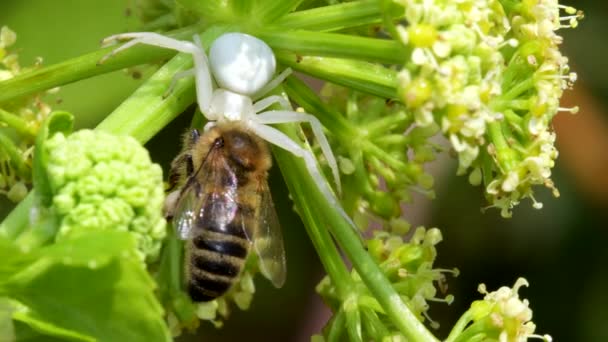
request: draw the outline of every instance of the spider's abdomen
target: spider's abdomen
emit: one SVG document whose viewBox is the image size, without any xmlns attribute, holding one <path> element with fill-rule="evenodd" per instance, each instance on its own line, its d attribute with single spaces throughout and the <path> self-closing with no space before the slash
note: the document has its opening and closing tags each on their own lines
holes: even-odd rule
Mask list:
<svg viewBox="0 0 608 342">
<path fill-rule="evenodd" d="M 215 79 L 221 88 L 227 89 L 243 95 L 252 95 L 259 90 L 270 81 L 276 70 L 276 59 L 271 49 L 266 43 L 259 39 L 250 35 L 242 33 L 228 33 L 221 36 L 214 41 L 210 47 L 209 56 L 210 67 Z"/>
</svg>

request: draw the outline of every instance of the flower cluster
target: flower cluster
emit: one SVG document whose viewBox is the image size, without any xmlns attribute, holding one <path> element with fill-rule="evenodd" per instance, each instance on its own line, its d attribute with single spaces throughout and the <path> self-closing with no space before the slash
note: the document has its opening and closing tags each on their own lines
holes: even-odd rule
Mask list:
<svg viewBox="0 0 608 342">
<path fill-rule="evenodd" d="M 387 101 L 377 97 L 366 95 L 331 84 L 326 84 L 321 92 L 321 96 L 326 100 L 328 105 L 344 114 L 359 136 L 355 141 L 338 144 L 337 152 L 344 185 L 343 198 L 347 199 L 346 207 L 360 227 L 368 227 L 369 214 L 388 220 L 403 216 L 401 204 L 412 201 L 413 192 L 421 193 L 433 198 L 433 177 L 424 170 L 424 165 L 435 159 L 438 148 L 429 138 L 439 131 L 438 125 L 413 126 L 414 118 L 401 104 Z"/>
<path fill-rule="evenodd" d="M 524 286 L 528 286 L 528 282 L 523 278 L 518 278 L 513 287 L 514 288 L 502 287 L 493 292 L 487 292 L 485 285 L 481 284 L 479 287 L 479 292 L 485 295 L 484 299 L 473 302 L 468 313 L 473 323 L 461 334 L 467 334 L 475 331 L 483 335 L 487 339 L 502 341 L 526 341 L 530 338 L 539 338 L 545 341 L 552 341 L 551 337 L 547 335 L 542 336 L 534 334 L 536 326 L 532 321 L 532 311 L 529 307 L 529 302 L 525 299 L 520 299 L 518 293 L 520 287 Z M 474 335 L 468 337 L 475 339 Z"/>
<path fill-rule="evenodd" d="M 427 229 L 423 227 L 417 227 L 407 242 L 400 234 L 404 223 L 397 220 L 389 224 L 394 232 L 376 231 L 373 238 L 367 240 L 367 247 L 370 254 L 394 288 L 420 321 L 429 320 L 431 327 L 438 327 L 438 323 L 431 320 L 427 312 L 429 308 L 429 302 L 443 302 L 450 304 L 453 299 L 453 295 L 446 295 L 445 273 L 451 273 L 456 277 L 459 270 L 452 270 L 433 268 L 433 264 L 437 255 L 436 246 L 442 239 L 441 231 L 436 228 Z M 349 294 L 350 299 L 340 298 L 337 290 L 329 277 L 324 278 L 318 286 L 317 291 L 339 316 L 343 311 L 346 315 L 352 309 L 344 306 L 352 305 L 360 310 L 362 316 L 370 316 L 364 310 L 372 310 L 375 317 L 379 318 L 378 324 L 387 324 L 388 320 L 383 319 L 384 314 L 376 300 L 369 290 L 362 282 L 357 272 L 353 270 L 351 274 L 352 279 L 355 284 L 356 294 L 352 299 L 353 293 Z M 385 337 L 399 335 L 398 329 L 389 325 L 384 327 L 377 327 L 375 332 L 370 329 L 364 332 L 364 340 L 381 340 Z M 389 335 L 377 336 L 373 334 L 384 330 Z M 334 318 L 329 324 L 335 324 L 339 319 Z M 331 326 L 325 328 L 331 330 Z"/>
<path fill-rule="evenodd" d="M 8 102 L 0 103 L 0 194 L 5 194 L 12 202 L 17 202 L 24 198 L 28 191 L 27 187 L 31 182 L 32 146 L 40 125 L 51 111 L 50 106 L 42 101 L 41 97 L 44 93 L 39 93 Z M 4 25 L 0 30 L 0 81 L 6 81 L 32 68 L 21 68 L 18 59 L 18 54 L 11 50 L 16 41 L 17 34 Z M 37 67 L 41 63 L 40 59 L 33 68 Z M 55 88 L 45 93 L 55 92 Z"/>
<path fill-rule="evenodd" d="M 486 187 L 486 196 L 491 206 L 500 208 L 503 216 L 511 216 L 511 208 L 523 198 L 531 198 L 536 208 L 542 205 L 534 200 L 532 186 L 538 184 L 548 186 L 557 194 L 550 177 L 557 153 L 554 146 L 555 135 L 550 128 L 551 119 L 560 110 L 575 112 L 577 108 L 569 109 L 559 108 L 558 103 L 564 89 L 569 88 L 577 76 L 569 71 L 566 58 L 557 50 L 561 39 L 554 31 L 565 26 L 575 27 L 582 15 L 572 8 L 558 5 L 557 0 L 516 2 L 492 0 L 434 1 L 410 0 L 395 0 L 405 8 L 405 25 L 399 25 L 395 29 L 404 45 L 413 49 L 409 61 L 399 73 L 401 99 L 415 115 L 417 125 L 424 127 L 438 123 L 458 155 L 460 175 L 468 171 L 471 183 L 477 185 L 483 182 Z M 558 17 L 561 8 L 571 15 L 562 18 Z M 566 20 L 567 25 L 561 25 L 561 20 Z"/>
<path fill-rule="evenodd" d="M 58 133 L 45 142 L 45 148 L 48 152 L 47 173 L 53 194 L 53 208 L 60 221 L 57 240 L 86 231 L 97 230 L 107 230 L 128 231 L 135 236 L 138 244 L 138 252 L 142 260 L 153 261 L 158 257 L 162 241 L 166 234 L 166 222 L 161 213 L 164 197 L 162 174 L 160 166 L 151 162 L 148 152 L 133 138 L 126 136 L 115 136 L 102 132 L 87 130 L 81 130 L 66 137 L 62 133 Z"/>
</svg>

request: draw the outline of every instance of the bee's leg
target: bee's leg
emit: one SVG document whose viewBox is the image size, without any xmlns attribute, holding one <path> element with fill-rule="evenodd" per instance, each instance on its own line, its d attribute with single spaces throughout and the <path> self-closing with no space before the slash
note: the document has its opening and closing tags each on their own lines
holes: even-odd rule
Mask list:
<svg viewBox="0 0 608 342">
<path fill-rule="evenodd" d="M 172 219 L 175 213 L 175 207 L 177 206 L 177 202 L 179 198 L 181 191 L 177 190 L 171 192 L 166 196 L 163 208 L 164 217 L 168 220 Z"/>
<path fill-rule="evenodd" d="M 177 185 L 181 183 L 188 177 L 193 173 L 193 167 L 192 158 L 190 152 L 184 152 L 179 155 L 172 161 L 168 179 L 168 186 L 167 191 L 171 191 L 175 189 Z"/>
<path fill-rule="evenodd" d="M 314 135 L 318 142 L 330 168 L 339 193 L 341 193 L 341 183 L 336 159 L 325 135 L 321 124 L 315 116 L 306 113 L 302 113 L 291 111 L 266 111 L 255 116 L 255 121 L 261 124 L 293 123 L 298 122 L 306 122 L 310 124 Z M 274 95 L 256 102 L 256 104 L 266 101 L 269 102 L 277 102 L 283 104 L 282 100 L 286 102 L 282 97 L 277 96 L 283 100 L 276 99 Z"/>
<path fill-rule="evenodd" d="M 356 226 L 350 217 L 346 213 L 326 182 L 319 170 L 314 156 L 311 151 L 304 149 L 283 133 L 275 128 L 256 122 L 251 122 L 249 127 L 256 135 L 270 143 L 278 146 L 303 159 L 309 173 L 317 185 L 318 188 L 326 199 L 355 230 L 357 230 Z"/>
</svg>

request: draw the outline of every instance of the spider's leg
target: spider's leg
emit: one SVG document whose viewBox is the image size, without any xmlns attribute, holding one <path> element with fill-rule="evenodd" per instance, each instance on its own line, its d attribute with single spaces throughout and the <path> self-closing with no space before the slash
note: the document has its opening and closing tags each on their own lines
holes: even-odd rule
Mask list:
<svg viewBox="0 0 608 342">
<path fill-rule="evenodd" d="M 341 193 L 341 183 L 336 159 L 324 133 L 320 121 L 314 116 L 306 113 L 302 113 L 291 111 L 273 111 L 275 110 L 261 113 L 255 116 L 255 121 L 264 124 L 290 123 L 299 122 L 306 122 L 310 124 L 314 135 L 318 142 L 331 170 L 339 193 Z M 258 102 L 258 103 L 267 100 L 265 99 Z"/>
<path fill-rule="evenodd" d="M 110 36 L 101 42 L 105 44 L 113 41 L 131 39 L 130 41 L 112 51 L 101 59 L 99 63 L 103 62 L 117 53 L 139 43 L 171 49 L 184 53 L 192 54 L 194 63 L 194 70 L 197 98 L 198 103 L 202 113 L 207 114 L 210 106 L 212 91 L 212 82 L 206 54 L 204 50 L 200 45 L 187 41 L 179 40 L 155 33 L 151 32 L 132 32 Z"/>
<path fill-rule="evenodd" d="M 254 103 L 254 108 L 253 108 L 255 113 L 258 113 L 270 106 L 276 103 L 277 103 L 283 108 L 289 109 L 291 108 L 289 102 L 282 96 L 277 95 L 273 95 L 264 98 Z"/>
<path fill-rule="evenodd" d="M 273 127 L 254 122 L 250 122 L 249 126 L 252 131 L 261 138 L 268 142 L 286 150 L 296 156 L 301 157 L 304 161 L 308 172 L 316 183 L 318 188 L 331 206 L 332 205 L 340 214 L 351 226 L 354 230 L 359 231 L 352 220 L 346 213 L 337 199 L 333 194 L 319 170 L 314 155 L 308 150 L 303 148 L 282 132 Z"/>
<path fill-rule="evenodd" d="M 169 86 L 163 95 L 163 99 L 167 97 L 171 94 L 177 83 L 180 79 L 195 75 L 195 70 L 193 69 L 190 69 L 176 73 L 173 77 Z"/>
<path fill-rule="evenodd" d="M 256 100 L 264 95 L 276 87 L 282 82 L 292 73 L 292 69 L 290 68 L 286 68 L 285 70 L 281 72 L 281 73 L 271 80 L 263 87 L 254 94 L 251 96 L 253 100 Z"/>
</svg>

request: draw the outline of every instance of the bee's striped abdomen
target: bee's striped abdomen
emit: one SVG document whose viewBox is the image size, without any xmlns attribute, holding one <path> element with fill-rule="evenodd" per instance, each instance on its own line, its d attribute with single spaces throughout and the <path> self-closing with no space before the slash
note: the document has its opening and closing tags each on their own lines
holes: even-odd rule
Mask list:
<svg viewBox="0 0 608 342">
<path fill-rule="evenodd" d="M 253 211 L 246 206 L 236 204 L 234 215 L 229 215 L 233 218 L 226 223 L 226 210 L 218 210 L 218 208 L 227 208 L 215 198 L 209 205 L 205 219 L 197 222 L 196 235 L 192 240 L 189 250 L 188 259 L 189 275 L 187 287 L 188 292 L 193 301 L 209 301 L 221 296 L 235 283 L 244 265 L 250 249 L 250 243 L 245 233 L 245 229 L 254 222 Z"/>
</svg>

